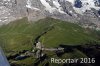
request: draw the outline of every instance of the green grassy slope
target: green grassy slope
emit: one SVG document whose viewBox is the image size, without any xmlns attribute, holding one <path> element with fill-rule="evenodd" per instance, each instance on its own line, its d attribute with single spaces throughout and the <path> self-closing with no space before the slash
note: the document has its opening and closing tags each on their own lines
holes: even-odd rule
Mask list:
<svg viewBox="0 0 100 66">
<path fill-rule="evenodd" d="M 7 50 L 12 51 L 16 51 L 14 52 L 19 51 L 17 52 L 24 50 L 30 50 L 31 49 L 35 38 L 43 32 L 48 26 L 44 25 L 46 24 L 34 23 L 29 23 L 26 18 L 23 18 L 23 19 L 15 21 L 16 22 L 12 22 L 7 25 L 1 26 L 0 29 L 0 44 L 4 49 L 5 51 L 9 51 Z"/>
<path fill-rule="evenodd" d="M 46 23 L 47 21 L 49 22 L 50 22 L 53 27 L 53 29 L 49 31 L 44 35 L 40 38 L 40 41 L 47 47 L 56 47 L 62 44 L 65 45 L 76 45 L 85 44 L 85 43 L 98 41 L 97 37 L 98 39 L 97 35 L 90 31 L 91 30 L 85 29 L 81 27 L 76 24 L 71 23 L 62 21 L 60 20 L 53 19 L 50 21 L 48 21 L 49 19 L 46 19 Z M 46 25 L 51 26 L 49 24 Z"/>
<path fill-rule="evenodd" d="M 67 44 L 74 45 L 84 43 L 86 43 L 88 41 L 97 41 L 97 40 L 96 36 L 93 36 L 90 31 L 87 30 L 75 24 L 70 23 L 59 20 L 54 19 L 50 18 L 42 19 L 34 23 L 32 23 L 28 22 L 26 18 L 23 18 L 23 19 L 15 21 L 16 22 L 12 22 L 7 25 L 1 26 L 0 29 L 0 45 L 6 49 L 4 50 L 8 50 L 8 48 L 10 52 L 10 50 L 17 51 L 25 50 L 30 50 L 32 47 L 33 42 L 36 37 L 42 33 L 46 31 L 50 28 L 53 27 L 52 30 L 48 31 L 47 33 L 42 36 L 41 35 L 40 41 L 43 42 L 44 45 L 48 47 L 56 47 L 60 45 L 61 44 L 65 44 L 69 45 Z"/>
<path fill-rule="evenodd" d="M 36 38 L 43 33 L 46 32 L 46 33 L 41 36 L 39 40 L 39 41 L 43 43 L 45 47 L 57 47 L 61 44 L 68 45 L 75 45 L 84 44 L 90 42 L 98 42 L 99 40 L 97 35 L 91 31 L 87 29 L 85 29 L 81 27 L 76 24 L 71 23 L 55 19 L 49 18 L 42 19 L 36 22 L 28 22 L 27 18 L 24 18 L 20 20 L 17 20 L 6 25 L 1 26 L 0 29 L 0 45 L 4 50 L 7 55 L 17 53 L 24 50 L 32 50 L 33 45 Z M 74 56 L 77 57 L 87 57 L 83 54 L 85 53 L 80 52 L 80 51 L 75 49 L 74 52 L 71 52 L 63 55 L 64 58 L 73 58 Z M 32 59 L 35 57 L 31 57 L 23 60 L 21 60 L 16 63 L 22 66 L 24 66 L 20 64 L 26 64 L 26 66 L 30 66 L 34 64 L 32 63 L 35 62 L 35 59 Z M 49 55 L 50 54 L 54 54 L 52 53 L 56 54 L 53 52 L 47 52 L 48 57 Z M 43 64 L 46 62 L 48 61 L 44 61 Z M 54 55 L 54 57 L 58 57 L 56 56 Z M 49 30 L 50 29 L 52 30 Z M 51 55 L 50 56 L 51 58 Z"/>
</svg>

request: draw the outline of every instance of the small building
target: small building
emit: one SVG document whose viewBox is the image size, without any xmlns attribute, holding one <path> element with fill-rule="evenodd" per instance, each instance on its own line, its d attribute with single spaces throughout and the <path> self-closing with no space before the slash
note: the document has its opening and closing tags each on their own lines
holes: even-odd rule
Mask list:
<svg viewBox="0 0 100 66">
<path fill-rule="evenodd" d="M 42 42 L 38 42 L 37 44 L 36 42 L 36 48 L 41 50 L 44 46 L 40 43 Z"/>
</svg>

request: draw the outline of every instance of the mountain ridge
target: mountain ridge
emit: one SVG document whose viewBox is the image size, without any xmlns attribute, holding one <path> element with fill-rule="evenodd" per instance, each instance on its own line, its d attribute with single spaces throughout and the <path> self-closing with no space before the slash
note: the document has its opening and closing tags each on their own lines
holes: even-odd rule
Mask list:
<svg viewBox="0 0 100 66">
<path fill-rule="evenodd" d="M 0 6 L 0 25 L 5 24 L 7 24 L 12 21 L 23 18 L 24 17 L 28 17 L 28 20 L 31 21 L 36 21 L 40 19 L 42 19 L 46 17 L 50 17 L 63 20 L 65 21 L 76 22 L 74 23 L 78 22 L 81 23 L 82 26 L 86 28 L 89 27 L 89 28 L 93 28 L 100 29 L 100 15 L 99 10 L 100 12 L 100 8 L 99 4 L 100 4 L 99 0 L 1 0 L 0 3 L 1 3 Z"/>
</svg>

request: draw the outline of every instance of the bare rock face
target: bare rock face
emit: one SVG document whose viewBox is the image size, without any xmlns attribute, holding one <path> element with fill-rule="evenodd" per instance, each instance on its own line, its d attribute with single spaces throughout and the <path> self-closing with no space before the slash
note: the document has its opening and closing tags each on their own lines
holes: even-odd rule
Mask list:
<svg viewBox="0 0 100 66">
<path fill-rule="evenodd" d="M 26 9 L 25 9 L 23 4 L 20 3 L 15 0 L 9 1 L 11 0 L 1 0 L 0 3 L 0 18 L 1 16 L 0 20 L 0 24 L 6 24 L 10 22 L 11 21 L 21 18 L 25 15 L 27 15 L 25 13 Z M 24 1 L 23 3 L 25 3 Z M 22 0 L 20 0 L 20 1 L 21 1 Z"/>
<path fill-rule="evenodd" d="M 79 24 L 84 26 L 82 27 L 87 27 L 99 29 L 100 27 L 100 1 L 98 0 L 0 0 L 0 25 L 4 24 L 8 24 L 8 23 L 17 19 L 19 19 L 25 17 L 29 17 L 27 18 L 31 21 L 35 21 L 46 17 L 52 17 L 54 18 L 63 20 L 68 21 L 74 22 L 77 23 L 75 22 L 81 23 Z"/>
</svg>

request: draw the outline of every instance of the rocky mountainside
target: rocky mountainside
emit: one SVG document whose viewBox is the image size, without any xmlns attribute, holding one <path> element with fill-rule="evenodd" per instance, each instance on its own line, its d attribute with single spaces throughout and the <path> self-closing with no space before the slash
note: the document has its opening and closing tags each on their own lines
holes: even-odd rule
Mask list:
<svg viewBox="0 0 100 66">
<path fill-rule="evenodd" d="M 74 22 L 76 22 L 84 26 L 85 27 L 87 27 L 99 29 L 100 27 L 100 1 L 98 0 L 0 0 L 0 25 L 9 23 L 11 21 L 15 21 L 13 20 L 19 19 L 24 17 L 28 17 L 29 20 L 34 21 L 47 17 L 51 17 L 63 20 Z"/>
</svg>

